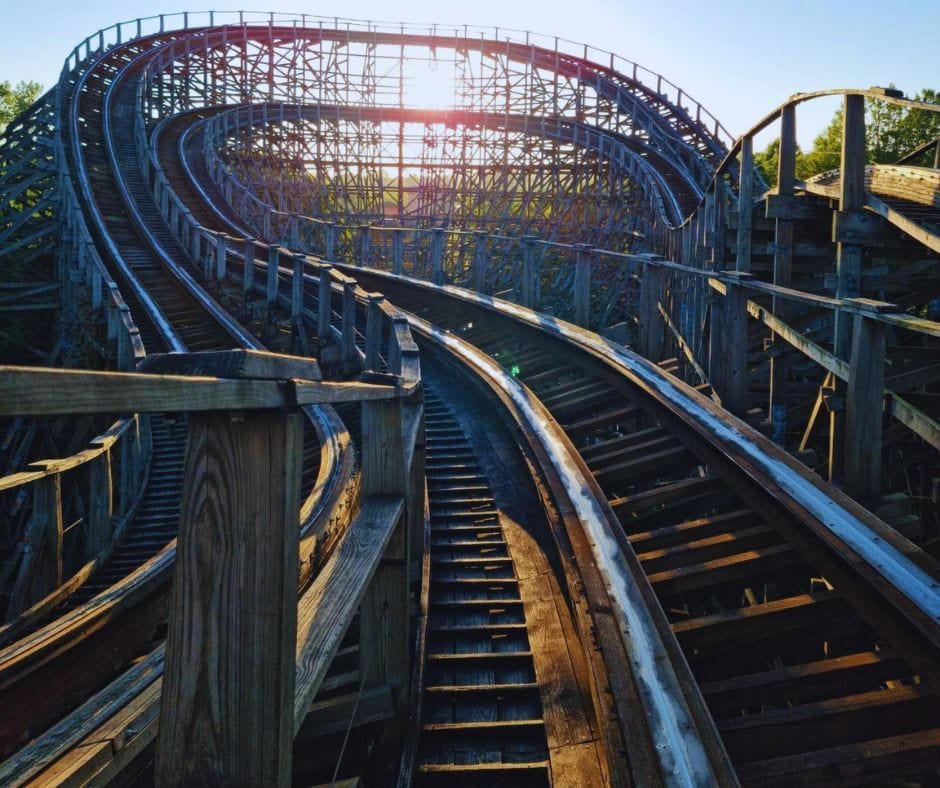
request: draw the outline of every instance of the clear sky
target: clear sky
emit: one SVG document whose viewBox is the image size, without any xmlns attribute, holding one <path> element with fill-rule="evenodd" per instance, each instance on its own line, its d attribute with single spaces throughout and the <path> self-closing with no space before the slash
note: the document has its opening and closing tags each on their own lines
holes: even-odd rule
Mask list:
<svg viewBox="0 0 940 788">
<path fill-rule="evenodd" d="M 909 95 L 925 87 L 940 89 L 939 0 L 791 0 L 774 4 L 744 0 L 483 0 L 450 4 L 434 0 L 335 0 L 312 4 L 295 0 L 219 0 L 214 10 L 274 10 L 394 22 L 429 22 L 500 26 L 560 36 L 612 51 L 664 75 L 708 108 L 734 136 L 741 133 L 792 93 L 829 88 L 894 84 Z M 36 80 L 47 86 L 54 82 L 66 54 L 85 36 L 116 21 L 183 9 L 159 5 L 155 0 L 0 0 L 0 81 Z M 798 112 L 798 136 L 805 149 L 830 118 L 835 105 L 816 103 Z M 188 10 L 203 10 L 205 6 L 194 5 Z"/>
</svg>

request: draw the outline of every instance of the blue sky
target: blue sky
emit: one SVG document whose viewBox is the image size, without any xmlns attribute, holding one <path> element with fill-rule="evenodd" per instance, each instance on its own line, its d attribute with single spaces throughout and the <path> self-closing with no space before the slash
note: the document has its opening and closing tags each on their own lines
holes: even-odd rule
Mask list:
<svg viewBox="0 0 940 788">
<path fill-rule="evenodd" d="M 910 95 L 924 87 L 940 88 L 940 52 L 936 45 L 936 32 L 940 27 L 939 0 L 791 0 L 785 3 L 734 2 L 730 0 L 576 0 L 475 0 L 471 3 L 445 4 L 437 0 L 407 0 L 398 4 L 377 0 L 341 0 L 309 4 L 295 0 L 259 0 L 244 4 L 224 1 L 212 5 L 217 10 L 275 10 L 383 21 L 428 22 L 501 26 L 560 36 L 614 52 L 664 75 L 707 107 L 736 136 L 793 93 L 828 88 L 895 84 Z M 182 6 L 162 7 L 153 0 L 48 0 L 35 4 L 14 0 L 0 0 L 0 81 L 30 79 L 49 85 L 56 79 L 65 55 L 85 36 L 116 21 L 180 10 Z M 798 137 L 805 148 L 831 117 L 835 104 L 816 102 L 798 113 Z"/>
</svg>

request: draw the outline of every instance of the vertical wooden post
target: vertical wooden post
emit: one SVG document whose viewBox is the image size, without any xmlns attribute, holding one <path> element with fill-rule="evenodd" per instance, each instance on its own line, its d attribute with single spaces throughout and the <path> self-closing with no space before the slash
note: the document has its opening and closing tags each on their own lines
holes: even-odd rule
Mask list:
<svg viewBox="0 0 940 788">
<path fill-rule="evenodd" d="M 106 450 L 89 462 L 88 511 L 86 517 L 85 542 L 85 560 L 92 560 L 107 546 L 111 538 L 111 520 L 113 512 L 113 499 L 111 465 L 111 450 Z"/>
<path fill-rule="evenodd" d="M 487 258 L 486 245 L 487 234 L 478 230 L 475 234 L 475 245 L 473 261 L 473 286 L 476 291 L 480 293 L 486 293 Z"/>
<path fill-rule="evenodd" d="M 590 328 L 590 308 L 591 268 L 592 264 L 591 253 L 592 246 L 588 244 L 577 244 L 576 249 L 575 272 L 573 287 L 574 321 L 579 325 Z"/>
<path fill-rule="evenodd" d="M 751 242 L 753 200 L 754 168 L 753 163 L 753 139 L 748 136 L 742 140 L 738 202 L 736 258 L 736 270 L 746 272 L 750 271 Z"/>
<path fill-rule="evenodd" d="M 432 229 L 431 248 L 430 254 L 431 258 L 431 282 L 437 285 L 444 285 L 443 256 L 444 228 L 436 227 Z"/>
<path fill-rule="evenodd" d="M 523 306 L 533 309 L 538 309 L 538 274 L 534 246 L 536 238 L 532 236 L 523 236 L 523 258 L 521 302 Z"/>
<path fill-rule="evenodd" d="M 857 212 L 861 211 L 864 203 L 865 139 L 864 96 L 848 95 L 844 97 L 843 131 L 841 159 L 841 187 L 839 211 L 833 218 L 833 240 L 837 242 L 836 298 L 856 298 L 860 292 L 862 244 L 850 242 L 840 227 Z M 841 474 L 844 456 L 844 411 L 834 409 L 830 414 L 830 439 L 829 478 L 832 480 Z M 837 311 L 835 316 L 833 342 L 835 355 L 842 359 L 848 359 L 851 345 L 851 315 Z M 837 380 L 834 389 L 844 391 L 844 384 Z"/>
<path fill-rule="evenodd" d="M 363 685 L 367 687 L 390 685 L 398 714 L 406 711 L 408 699 L 409 659 L 409 614 L 408 599 L 409 577 L 409 551 L 408 514 L 406 510 L 395 529 L 389 545 L 360 606 L 360 669 Z M 400 399 L 362 403 L 362 496 L 391 496 L 404 498 L 407 505 L 408 477 L 403 431 L 403 405 Z"/>
<path fill-rule="evenodd" d="M 246 298 L 250 297 L 254 287 L 255 261 L 255 238 L 249 237 L 244 239 L 243 260 L 243 291 Z"/>
<path fill-rule="evenodd" d="M 360 225 L 359 230 L 360 252 L 354 264 L 358 267 L 366 266 L 367 267 L 371 265 L 371 246 L 370 227 L 367 225 Z"/>
<path fill-rule="evenodd" d="M 177 564 L 168 632 L 156 758 L 156 785 L 163 786 L 195 784 L 290 785 L 292 751 L 296 633 L 299 513 L 303 423 L 301 414 L 259 410 L 243 414 L 203 413 L 191 414 L 186 453 Z"/>
<path fill-rule="evenodd" d="M 290 248 L 296 253 L 300 253 L 299 218 L 296 214 L 291 214 L 289 218 L 289 240 Z"/>
<path fill-rule="evenodd" d="M 366 329 L 366 354 L 365 365 L 366 369 L 377 371 L 379 366 L 382 338 L 382 329 L 383 313 L 381 307 L 385 297 L 377 292 L 369 295 L 369 300 Z"/>
<path fill-rule="evenodd" d="M 641 354 L 652 361 L 658 361 L 663 339 L 663 324 L 659 309 L 663 279 L 663 271 L 661 267 L 650 261 L 644 261 L 640 286 L 639 311 L 639 346 Z"/>
<path fill-rule="evenodd" d="M 397 275 L 403 275 L 403 230 L 397 227 L 393 232 L 393 267 L 392 272 Z"/>
<path fill-rule="evenodd" d="M 777 192 L 779 205 L 775 222 L 774 284 L 789 287 L 791 283 L 793 248 L 793 228 L 792 207 L 793 202 L 797 145 L 796 136 L 795 105 L 786 105 L 781 112 L 781 131 L 778 164 L 778 175 Z M 786 386 L 789 366 L 788 356 L 784 354 L 771 354 L 770 371 L 769 410 L 772 429 L 772 439 L 780 445 L 785 445 L 787 424 Z M 789 310 L 786 299 L 773 297 L 772 310 L 775 316 L 786 322 Z M 780 341 L 776 335 L 771 334 L 771 341 Z"/>
<path fill-rule="evenodd" d="M 723 342 L 724 346 L 722 356 L 723 369 L 720 375 L 724 389 L 721 393 L 723 407 L 735 415 L 743 416 L 747 407 L 746 389 L 747 379 L 747 297 L 745 289 L 741 285 L 727 281 L 722 323 Z M 744 280 L 749 274 L 735 272 L 735 278 Z"/>
<path fill-rule="evenodd" d="M 714 209 L 710 240 L 711 249 L 710 266 L 712 270 L 723 270 L 725 266 L 725 221 L 727 205 L 725 185 L 723 178 L 719 178 L 715 183 Z"/>
<path fill-rule="evenodd" d="M 708 311 L 708 378 L 714 392 L 720 396 L 725 389 L 724 382 L 721 377 L 723 372 L 722 355 L 722 344 L 723 326 L 722 315 L 723 311 L 722 300 L 709 286 L 710 291 L 707 297 Z"/>
<path fill-rule="evenodd" d="M 215 276 L 218 281 L 224 281 L 226 274 L 227 237 L 222 233 L 216 234 Z"/>
<path fill-rule="evenodd" d="M 303 306 L 303 298 L 304 292 L 303 287 L 304 279 L 305 258 L 300 252 L 294 252 L 293 257 L 293 262 L 291 286 L 291 319 L 296 320 L 302 316 Z"/>
<path fill-rule="evenodd" d="M 275 245 L 270 245 L 268 251 L 266 291 L 266 298 L 269 308 L 273 308 L 276 304 L 278 299 L 278 272 L 281 250 L 279 246 Z"/>
<path fill-rule="evenodd" d="M 885 349 L 886 345 L 885 324 L 871 317 L 855 314 L 846 398 L 845 461 L 845 490 L 856 499 L 871 499 L 881 494 L 882 437 L 883 429 Z"/>
<path fill-rule="evenodd" d="M 341 358 L 344 368 L 351 369 L 356 358 L 355 331 L 356 304 L 355 297 L 355 282 L 347 280 L 343 282 L 342 305 L 342 343 Z"/>
<path fill-rule="evenodd" d="M 318 319 L 317 332 L 318 342 L 321 348 L 328 343 L 330 339 L 331 303 L 331 266 L 327 264 L 320 264 L 319 272 L 317 315 Z"/>
<path fill-rule="evenodd" d="M 336 232 L 337 228 L 335 224 L 331 223 L 325 226 L 325 260 L 329 262 L 335 262 L 335 248 Z"/>
<path fill-rule="evenodd" d="M 844 214 L 862 210 L 864 204 L 865 140 L 864 96 L 849 95 L 844 98 L 844 118 L 841 167 L 840 213 Z M 862 249 L 860 244 L 847 242 L 844 235 L 838 230 L 838 215 L 834 224 L 834 239 L 837 243 L 837 275 L 836 298 L 854 298 L 859 295 Z M 837 311 L 835 322 L 836 326 L 834 340 L 835 354 L 845 360 L 849 355 L 851 315 Z"/>
<path fill-rule="evenodd" d="M 33 482 L 33 513 L 34 532 L 42 533 L 43 547 L 31 598 L 31 603 L 39 600 L 63 583 L 63 522 L 61 488 L 61 474 L 55 473 Z"/>
</svg>

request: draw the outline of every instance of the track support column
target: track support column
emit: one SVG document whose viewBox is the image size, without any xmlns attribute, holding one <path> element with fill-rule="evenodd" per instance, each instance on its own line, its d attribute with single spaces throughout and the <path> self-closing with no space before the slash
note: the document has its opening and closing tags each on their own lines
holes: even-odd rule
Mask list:
<svg viewBox="0 0 940 788">
<path fill-rule="evenodd" d="M 302 413 L 295 409 L 249 411 L 242 413 L 204 412 L 190 414 L 177 562 L 168 632 L 156 759 L 156 784 L 162 786 L 199 784 L 236 785 L 290 785 L 294 712 L 299 517 L 303 427 Z"/>
</svg>

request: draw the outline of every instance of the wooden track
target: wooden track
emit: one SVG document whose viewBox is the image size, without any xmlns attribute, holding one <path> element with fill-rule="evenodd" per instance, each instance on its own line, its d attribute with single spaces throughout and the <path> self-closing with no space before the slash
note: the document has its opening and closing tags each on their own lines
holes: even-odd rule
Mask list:
<svg viewBox="0 0 940 788">
<path fill-rule="evenodd" d="M 425 631 L 418 641 L 421 681 L 401 781 L 418 785 L 656 785 L 690 777 L 727 785 L 850 784 L 886 780 L 929 785 L 940 769 L 940 631 L 937 598 L 940 568 L 933 559 L 706 398 L 712 388 L 691 389 L 672 376 L 678 362 L 653 364 L 588 331 L 506 302 L 357 267 L 335 265 L 403 310 L 435 370 L 425 391 L 428 546 Z M 167 115 L 148 139 L 166 181 L 204 231 L 237 235 L 238 247 L 220 245 L 220 275 L 198 265 L 156 199 L 131 118 L 137 110 L 136 78 L 177 34 L 160 32 L 98 54 L 89 68 L 68 72 L 64 137 L 86 219 L 131 307 L 148 350 L 211 350 L 262 346 L 258 336 L 296 348 L 321 347 L 335 334 L 365 356 L 370 304 L 355 302 L 350 279 L 332 287 L 293 254 L 281 258 L 274 244 L 244 245 L 251 230 L 211 181 L 195 131 L 218 107 Z M 167 592 L 179 513 L 183 420 L 154 419 L 153 464 L 135 522 L 108 563 L 33 631 L 0 651 L 0 695 L 11 710 L 0 729 L 3 781 L 145 774 L 152 758 Z M 718 140 L 676 100 L 614 70 L 537 47 L 507 46 L 507 52 L 593 84 L 620 112 L 633 105 L 653 146 L 632 151 L 654 165 L 674 205 L 676 222 L 692 209 L 722 150 Z M 304 441 L 303 589 L 325 558 L 315 515 L 358 495 L 347 430 L 336 415 L 310 412 Z M 349 628 L 300 736 L 317 753 L 294 765 L 305 778 L 328 779 L 336 753 L 326 749 L 356 712 L 369 671 L 369 652 Z M 909 168 L 874 167 L 866 173 L 868 208 L 936 251 L 938 182 Z M 380 785 L 390 782 L 395 766 L 367 761 L 398 687 L 372 687 L 362 717 L 347 724 L 367 732 L 339 765 Z M 350 307 L 313 326 L 304 321 L 303 304 L 337 297 Z M 824 199 L 839 196 L 839 178 L 825 176 L 800 186 Z M 261 42 L 298 34 L 272 23 L 251 33 Z M 330 345 L 321 363 L 349 371 L 349 360 Z M 358 445 L 358 410 L 340 409 Z M 103 723 L 90 710 L 113 702 L 115 717 Z M 676 152 L 685 146 L 699 158 L 691 170 Z M 59 725 L 17 754 L 20 745 L 58 721 Z M 268 281 L 238 288 L 249 272 Z M 120 739 L 136 742 L 122 762 Z M 228 32 L 207 27 L 203 41 Z"/>
</svg>

